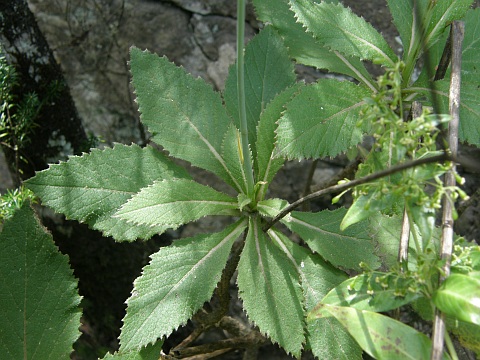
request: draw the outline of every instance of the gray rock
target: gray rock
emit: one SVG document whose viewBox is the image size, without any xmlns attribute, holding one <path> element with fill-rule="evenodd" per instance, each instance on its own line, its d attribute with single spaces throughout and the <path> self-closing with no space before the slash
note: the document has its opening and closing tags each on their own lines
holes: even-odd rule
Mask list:
<svg viewBox="0 0 480 360">
<path fill-rule="evenodd" d="M 200 14 L 204 15 L 211 14 L 217 14 L 225 16 L 234 17 L 236 16 L 236 1 L 214 0 L 169 0 L 173 3 L 182 8 L 191 12 Z"/>
</svg>

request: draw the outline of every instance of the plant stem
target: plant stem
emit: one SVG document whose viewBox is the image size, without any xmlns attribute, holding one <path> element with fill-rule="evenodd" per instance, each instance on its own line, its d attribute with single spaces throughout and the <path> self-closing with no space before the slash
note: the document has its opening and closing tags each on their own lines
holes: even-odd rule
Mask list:
<svg viewBox="0 0 480 360">
<path fill-rule="evenodd" d="M 304 203 L 315 199 L 327 194 L 336 193 L 379 179 L 410 168 L 426 164 L 447 161 L 457 161 L 457 159 L 445 153 L 440 155 L 419 159 L 398 164 L 384 170 L 368 175 L 364 177 L 352 180 L 347 183 L 339 184 L 322 189 L 303 197 L 286 207 L 269 222 L 264 226 L 263 231 L 270 229 L 273 225 L 284 217 L 289 213 Z"/>
<path fill-rule="evenodd" d="M 462 51 L 462 45 L 464 34 L 464 23 L 455 20 L 452 24 L 452 42 L 451 75 L 449 101 L 450 114 L 452 118 L 449 124 L 448 133 L 448 143 L 452 156 L 456 157 L 458 148 L 458 133 L 460 102 L 461 59 Z M 441 259 L 445 261 L 440 278 L 440 284 L 450 273 L 450 265 L 453 246 L 453 201 L 449 199 L 450 193 L 447 189 L 443 202 L 442 232 L 441 243 Z M 443 356 L 443 349 L 446 327 L 445 316 L 436 308 L 433 331 L 432 350 L 431 360 L 440 360 Z M 445 174 L 445 184 L 446 188 L 455 186 L 456 182 L 455 177 L 455 165 Z"/>
<path fill-rule="evenodd" d="M 248 135 L 248 127 L 246 115 L 245 89 L 244 72 L 244 38 L 245 24 L 246 0 L 238 0 L 237 3 L 237 85 L 238 103 L 240 123 L 241 140 L 241 149 L 239 149 L 243 155 L 242 158 L 242 164 L 247 183 L 247 196 L 253 199 L 254 187 L 254 182 L 252 162 L 250 154 Z"/>
<path fill-rule="evenodd" d="M 410 236 L 410 220 L 408 214 L 407 208 L 408 207 L 404 206 L 404 210 L 402 222 L 402 228 L 399 245 L 398 257 L 398 261 L 401 265 L 401 269 L 405 271 L 408 269 L 408 252 Z M 420 117 L 422 113 L 422 106 L 420 102 L 414 101 L 411 108 L 411 118 L 414 119 Z M 418 252 L 418 244 L 415 238 L 417 249 Z"/>
</svg>

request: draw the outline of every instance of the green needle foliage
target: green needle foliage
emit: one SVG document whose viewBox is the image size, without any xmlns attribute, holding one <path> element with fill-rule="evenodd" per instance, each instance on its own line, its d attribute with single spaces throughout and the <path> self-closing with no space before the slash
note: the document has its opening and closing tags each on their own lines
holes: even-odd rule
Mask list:
<svg viewBox="0 0 480 360">
<path fill-rule="evenodd" d="M 464 19 L 467 30 L 463 47 L 460 141 L 480 146 L 480 102 L 477 88 L 480 78 L 477 64 L 479 10 L 469 10 L 471 0 L 419 1 L 391 0 L 387 1 L 404 45 L 403 55 L 398 57 L 383 38 L 369 23 L 335 1 L 279 0 L 253 0 L 259 19 L 267 24 L 239 55 L 239 62 L 230 70 L 224 93 L 217 93 L 201 79 L 195 79 L 165 58 L 133 47 L 130 53 L 131 74 L 142 122 L 151 134 L 151 140 L 169 153 L 169 157 L 152 146 L 119 145 L 85 154 L 51 166 L 25 183 L 49 207 L 120 241 L 142 240 L 207 216 L 230 216 L 232 223 L 219 232 L 184 238 L 156 252 L 134 284 L 121 334 L 119 352 L 105 358 L 128 359 L 154 358 L 166 337 L 196 315 L 237 269 L 237 285 L 245 312 L 259 332 L 297 358 L 305 348 L 321 359 L 361 359 L 362 350 L 379 359 L 428 359 L 432 340 L 412 328 L 379 313 L 422 301 L 460 320 L 451 329 L 460 335 L 472 326 L 478 331 L 478 273 L 480 266 L 478 247 L 459 243 L 455 248 L 452 279 L 440 286 L 439 234 L 433 222 L 442 197 L 449 193 L 451 201 L 466 196 L 458 186 L 446 188 L 439 179 L 451 165 L 428 163 L 428 158 L 440 153 L 436 146 L 441 127 L 448 119 L 449 69 L 445 78 L 433 82 L 431 70 L 438 65 L 448 34 L 447 27 L 453 20 Z M 361 150 L 362 164 L 356 174 L 358 180 L 409 160 L 427 159 L 426 163 L 355 187 L 353 206 L 315 213 L 294 211 L 285 200 L 269 198 L 268 186 L 286 159 L 323 158 L 354 151 L 366 134 L 376 141 L 371 151 Z M 232 188 L 229 195 L 196 182 L 172 158 L 184 160 L 217 176 Z M 325 78 L 309 85 L 295 81 L 294 62 L 354 78 L 355 82 Z M 411 239 L 408 265 L 400 266 L 397 257 L 403 210 L 407 210 Z M 384 67 L 386 73 L 375 82 L 362 63 L 369 60 Z M 419 101 L 425 106 L 422 115 L 407 119 L 413 101 Z M 278 226 L 278 220 L 306 245 L 300 245 Z M 421 70 L 418 79 L 414 77 L 414 69 Z M 287 208 L 289 214 L 275 218 Z"/>
</svg>

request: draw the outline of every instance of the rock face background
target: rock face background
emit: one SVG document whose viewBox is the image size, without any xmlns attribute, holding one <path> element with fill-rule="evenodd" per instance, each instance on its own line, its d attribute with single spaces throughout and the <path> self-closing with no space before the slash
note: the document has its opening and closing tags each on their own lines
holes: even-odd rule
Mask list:
<svg viewBox="0 0 480 360">
<path fill-rule="evenodd" d="M 146 144 L 149 138 L 140 125 L 128 72 L 128 50 L 133 45 L 166 57 L 192 74 L 203 78 L 218 90 L 222 89 L 229 66 L 235 61 L 236 0 L 29 0 L 30 7 L 63 69 L 77 107 L 86 129 L 100 139 L 99 146 L 110 146 L 113 142 Z M 394 40 L 397 35 L 391 21 L 385 0 L 349 0 L 343 2 L 368 20 L 385 35 L 394 50 L 401 46 Z M 292 162 L 287 164 L 284 171 L 278 175 L 271 189 L 291 201 L 301 196 L 310 165 L 309 161 L 300 163 Z M 464 233 L 479 239 L 480 202 L 478 198 L 465 206 L 465 210 L 459 221 Z M 84 332 L 94 334 L 97 338 L 88 338 L 86 348 L 99 350 L 116 346 L 115 334 L 118 329 L 91 329 L 95 324 L 87 323 Z M 313 182 L 314 187 L 330 180 L 347 163 L 343 157 L 327 161 L 319 161 L 315 170 Z M 209 231 L 223 224 L 209 220 L 182 228 L 175 236 L 187 236 L 199 231 Z M 119 244 L 109 244 L 107 248 L 98 249 L 93 239 L 83 257 L 94 257 L 98 262 L 107 261 L 110 245 L 112 250 Z M 255 34 L 259 26 L 250 7 L 247 17 L 247 40 Z M 324 74 L 302 67 L 297 67 L 299 77 L 311 82 Z M 478 173 L 473 170 L 466 173 L 470 194 L 479 188 Z M 196 171 L 195 175 L 199 181 L 215 186 L 205 172 Z M 313 210 L 330 206 L 328 198 L 312 205 Z M 135 254 L 143 263 L 147 261 L 144 247 Z M 77 352 L 77 359 L 89 358 L 80 348 Z M 124 304 L 118 304 L 120 310 L 107 315 L 116 317 Z M 121 317 L 111 321 L 112 327 L 117 326 Z M 153 252 L 160 245 L 148 245 Z M 106 277 L 105 282 L 115 282 L 114 278 Z M 100 296 L 107 297 L 112 295 L 108 292 Z M 90 237 L 79 230 L 82 237 Z M 131 249 L 126 249 L 124 253 L 131 253 Z M 99 292 L 98 287 L 90 292 Z M 281 358 L 279 353 L 272 358 Z M 108 263 L 105 267 L 116 266 Z M 74 248 L 66 251 L 78 251 Z"/>
<path fill-rule="evenodd" d="M 217 89 L 221 89 L 229 66 L 235 59 L 235 18 L 236 10 L 235 1 L 155 1 L 111 0 L 95 1 L 89 0 L 59 1 L 31 0 L 31 7 L 65 72 L 78 108 L 87 128 L 108 144 L 115 141 L 125 143 L 146 141 L 138 122 L 138 114 L 132 100 L 132 92 L 129 86 L 128 65 L 128 51 L 132 45 L 167 57 L 178 65 L 184 66 L 187 71 L 208 81 Z M 255 30 L 248 24 L 247 37 L 253 36 Z M 253 22 L 253 12 L 249 11 L 249 19 Z"/>
<path fill-rule="evenodd" d="M 87 130 L 100 139 L 99 146 L 110 146 L 113 142 L 146 144 L 148 138 L 140 124 L 128 73 L 128 54 L 130 46 L 136 46 L 166 57 L 193 75 L 202 77 L 217 90 L 222 89 L 230 65 L 234 62 L 235 56 L 236 1 L 232 0 L 29 0 L 29 4 L 48 40 L 58 61 L 63 68 L 78 110 Z M 383 34 L 394 49 L 401 51 L 385 0 L 343 0 L 344 4 L 351 7 L 356 13 L 363 16 Z M 282 194 L 291 194 L 291 200 L 298 198 L 303 188 L 303 182 L 307 175 L 308 162 L 300 164 L 290 163 L 287 167 L 295 176 L 281 174 L 276 178 L 277 190 Z M 332 161 L 319 161 L 313 186 L 326 181 L 345 164 L 340 156 Z M 470 207 L 460 222 L 466 230 L 465 234 L 474 234 L 475 239 L 479 237 L 478 212 Z M 259 28 L 251 5 L 247 13 L 246 39 L 251 38 Z M 297 66 L 299 77 L 311 82 L 324 74 L 315 70 Z M 478 187 L 478 176 L 472 175 L 476 170 L 469 169 L 465 176 L 470 180 L 469 189 L 473 193 Z M 463 148 L 463 151 L 478 157 L 479 153 L 476 149 Z M 205 173 L 199 172 L 199 178 L 205 177 Z M 319 206 L 328 205 L 328 200 Z M 208 182 L 212 179 L 202 179 Z"/>
<path fill-rule="evenodd" d="M 64 70 L 77 106 L 87 128 L 108 144 L 114 141 L 126 143 L 146 141 L 138 125 L 138 114 L 132 100 L 132 92 L 129 86 L 128 65 L 128 50 L 132 45 L 163 55 L 195 76 L 201 76 L 217 90 L 222 89 L 229 66 L 234 62 L 235 56 L 236 1 L 231 0 L 43 0 L 29 0 L 30 6 Z M 350 0 L 345 2 L 368 19 L 385 34 L 394 48 L 400 48 L 395 41 L 396 32 L 391 23 L 385 0 L 361 1 Z M 258 29 L 253 10 L 249 7 L 245 38 L 250 39 Z M 299 68 L 299 73 L 308 80 L 312 80 L 320 75 L 315 71 Z"/>
</svg>

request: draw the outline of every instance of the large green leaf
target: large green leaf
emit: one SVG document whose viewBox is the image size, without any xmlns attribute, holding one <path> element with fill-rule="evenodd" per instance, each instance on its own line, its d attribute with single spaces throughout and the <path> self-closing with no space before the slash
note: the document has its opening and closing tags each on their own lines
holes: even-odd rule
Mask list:
<svg viewBox="0 0 480 360">
<path fill-rule="evenodd" d="M 403 360 L 409 359 L 413 360 L 424 359 L 429 359 L 431 352 L 431 341 L 426 335 L 400 322 L 383 315 L 374 312 L 359 310 L 349 307 L 343 307 L 321 304 L 309 314 L 309 319 L 333 316 L 347 329 L 364 351 L 376 359 Z"/>
<path fill-rule="evenodd" d="M 424 23 L 425 31 L 425 35 L 424 39 L 421 39 L 425 50 L 432 46 L 440 37 L 450 23 L 455 20 L 458 20 L 464 17 L 466 13 L 470 8 L 474 0 L 445 0 L 441 1 L 436 1 L 431 9 L 427 13 L 427 19 L 425 19 L 426 27 Z M 429 1 L 430 5 L 433 3 Z"/>
<path fill-rule="evenodd" d="M 302 25 L 296 21 L 295 15 L 290 9 L 289 0 L 252 0 L 260 20 L 266 23 L 271 23 L 283 38 L 289 53 L 298 63 L 350 76 L 365 84 L 373 90 L 375 90 L 375 84 L 370 75 L 362 63 L 358 58 L 345 56 L 337 52 L 332 52 L 310 34 L 306 32 Z M 338 3 L 338 1 L 329 0 L 328 3 Z"/>
<path fill-rule="evenodd" d="M 262 333 L 266 334 L 272 341 L 278 344 L 294 356 L 299 357 L 305 339 L 304 330 L 304 299 L 296 266 L 288 258 L 283 251 L 273 244 L 262 231 L 260 218 L 251 218 L 250 224 L 244 249 L 242 253 L 238 267 L 238 276 L 237 280 L 239 291 L 239 295 L 243 302 L 243 306 L 250 320 L 256 324 Z"/>
<path fill-rule="evenodd" d="M 294 84 L 296 78 L 293 65 L 281 38 L 271 26 L 267 26 L 247 44 L 245 51 L 245 64 L 244 68 L 245 74 L 245 92 L 249 143 L 253 154 L 256 155 L 257 131 L 257 126 L 261 113 L 274 97 L 288 87 Z M 235 120 L 237 127 L 240 128 L 238 101 L 236 66 L 232 66 L 226 81 L 224 97 L 226 107 L 230 114 Z"/>
<path fill-rule="evenodd" d="M 404 51 L 404 55 L 408 54 L 411 50 L 412 37 L 414 39 L 421 36 L 421 24 L 419 23 L 418 14 L 424 13 L 425 9 L 424 9 L 426 2 L 422 0 L 387 0 L 388 6 L 392 15 L 393 21 L 399 33 Z"/>
<path fill-rule="evenodd" d="M 132 241 L 138 238 L 147 239 L 157 233 L 163 232 L 166 228 L 161 226 L 154 227 L 142 226 L 133 227 L 121 219 L 112 217 L 115 213 L 128 199 L 142 188 L 151 184 L 156 180 L 167 179 L 175 177 L 189 178 L 188 174 L 181 168 L 173 164 L 166 156 L 149 146 L 143 149 L 136 145 L 128 146 L 117 144 L 112 148 L 102 150 L 94 149 L 87 155 L 70 157 L 68 161 L 53 165 L 48 169 L 37 173 L 36 176 L 26 181 L 25 185 L 41 198 L 43 204 L 51 207 L 57 212 L 65 214 L 67 218 L 85 222 L 94 229 L 102 231 L 105 236 L 113 236 L 117 241 L 125 240 Z"/>
<path fill-rule="evenodd" d="M 68 359 L 73 349 L 72 346 L 80 334 L 79 330 L 81 313 L 79 308 L 80 298 L 77 291 L 77 282 L 69 266 L 68 257 L 60 253 L 46 229 L 40 224 L 33 211 L 28 205 L 24 205 L 9 220 L 5 221 L 0 238 L 0 313 L 0 358 L 5 359 Z"/>
<path fill-rule="evenodd" d="M 181 225 L 208 215 L 238 215 L 237 206 L 237 199 L 231 197 L 192 180 L 180 179 L 172 179 L 157 182 L 143 189 L 120 208 L 115 215 L 127 221 L 137 224 L 143 224 L 151 226 L 163 226 L 175 228 Z"/>
<path fill-rule="evenodd" d="M 279 231 L 271 228 L 268 233 L 270 237 L 285 253 L 289 259 L 296 267 L 297 271 L 300 275 L 300 280 L 305 298 L 305 311 L 311 311 L 327 293 L 331 289 L 347 278 L 346 274 L 336 269 L 324 261 L 318 254 L 314 254 L 309 250 L 298 245 L 291 241 Z M 345 329 L 334 318 L 325 318 L 307 323 L 307 345 L 319 359 L 361 359 L 361 350 Z"/>
<path fill-rule="evenodd" d="M 156 55 L 133 47 L 130 54 L 131 58 L 130 64 L 132 76 L 142 121 L 153 134 L 153 140 L 164 147 L 173 156 L 189 161 L 194 165 L 213 172 L 240 192 L 243 184 L 230 173 L 230 166 L 221 155 L 222 143 L 231 121 L 223 107 L 220 95 L 214 92 L 212 88 L 201 79 L 195 79 L 183 70 L 167 60 Z"/>
<path fill-rule="evenodd" d="M 229 169 L 232 176 L 236 178 L 239 182 L 241 184 L 243 193 L 239 194 L 245 195 L 247 192 L 246 188 L 247 180 L 247 176 L 245 173 L 245 168 L 243 165 L 244 160 L 246 156 L 251 156 L 251 154 L 243 154 L 241 143 L 241 134 L 240 132 L 233 123 L 231 123 L 226 133 L 222 146 L 222 156 L 229 165 L 230 167 Z"/>
<path fill-rule="evenodd" d="M 322 299 L 322 303 L 331 305 L 352 307 L 358 310 L 365 310 L 377 312 L 384 312 L 395 309 L 411 302 L 420 296 L 418 293 L 413 293 L 408 291 L 408 286 L 414 282 L 413 278 L 404 277 L 385 274 L 378 272 L 374 272 L 371 274 L 362 274 L 352 278 L 348 279 L 332 290 Z"/>
<path fill-rule="evenodd" d="M 367 232 L 367 224 L 363 222 L 355 224 L 344 231 L 340 231 L 340 223 L 347 210 L 342 208 L 332 211 L 326 210 L 316 213 L 292 212 L 290 216 L 285 217 L 282 221 L 289 229 L 299 234 L 312 250 L 318 253 L 326 260 L 336 266 L 340 266 L 349 269 L 361 270 L 360 263 L 363 262 L 373 269 L 379 267 L 379 260 L 374 253 L 374 245 Z"/>
<path fill-rule="evenodd" d="M 127 301 L 127 311 L 120 337 L 121 351 L 138 350 L 142 347 L 154 343 L 157 339 L 168 335 L 175 329 L 186 322 L 212 295 L 227 261 L 233 243 L 245 229 L 247 220 L 240 220 L 221 232 L 177 240 L 172 245 L 163 248 L 151 256 L 151 263 L 144 268 L 141 276 L 135 280 L 134 287 L 131 297 Z"/>
<path fill-rule="evenodd" d="M 473 145 L 480 146 L 480 100 L 478 93 L 478 79 L 472 79 L 477 82 L 462 81 L 460 95 L 460 112 L 459 135 L 459 140 Z M 450 86 L 449 79 L 445 79 L 430 83 L 426 82 L 422 83 L 418 82 L 408 90 L 410 91 L 417 92 L 426 96 L 429 101 L 435 103 L 438 107 L 437 111 L 442 114 L 449 114 L 449 90 Z M 435 96 L 437 101 L 433 100 Z"/>
<path fill-rule="evenodd" d="M 368 60 L 377 62 L 392 68 L 397 61 L 397 57 L 384 38 L 370 24 L 347 8 L 340 4 L 334 4 L 325 2 L 317 3 L 307 0 L 290 0 L 291 9 L 294 11 L 299 22 L 303 24 L 308 31 L 322 44 L 332 50 L 337 51 L 348 56 L 356 57 L 362 60 Z"/>
<path fill-rule="evenodd" d="M 286 105 L 294 95 L 303 85 L 300 83 L 297 84 L 287 89 L 272 100 L 261 114 L 257 130 L 258 135 L 256 148 L 258 153 L 255 160 L 255 173 L 257 182 L 261 182 L 264 189 L 267 187 L 277 172 L 283 165 L 285 159 L 274 157 L 274 153 L 276 138 L 275 131 L 277 127 L 276 121 L 281 117 Z M 261 191 L 265 194 L 265 190 Z"/>
<path fill-rule="evenodd" d="M 402 226 L 402 217 L 398 216 L 389 216 L 379 213 L 372 215 L 369 219 L 369 234 L 375 242 L 375 247 L 384 267 L 388 269 L 398 264 L 398 253 L 400 237 Z M 414 241 L 409 241 L 409 256 L 414 250 Z M 410 257 L 408 265 L 413 265 L 415 262 L 415 257 Z"/>
<path fill-rule="evenodd" d="M 468 11 L 463 21 L 465 22 L 465 33 L 462 48 L 462 81 L 473 82 L 478 81 L 480 77 L 480 69 L 478 65 L 478 55 L 480 52 L 480 8 L 476 8 L 476 9 Z"/>
<path fill-rule="evenodd" d="M 277 133 L 277 138 L 278 155 L 296 159 L 335 156 L 362 141 L 362 129 L 357 126 L 359 114 L 365 103 L 364 99 L 371 94 L 366 88 L 347 81 L 342 82 L 334 79 L 321 79 L 317 83 L 305 87 L 287 104 L 287 108 L 279 122 Z"/>
<path fill-rule="evenodd" d="M 355 199 L 353 203 L 348 210 L 340 225 L 341 230 L 345 230 L 350 226 L 363 220 L 367 219 L 371 216 L 377 214 L 386 209 L 391 209 L 392 207 L 396 207 L 399 202 L 403 201 L 401 194 L 390 192 L 385 194 L 380 190 L 373 190 L 365 195 L 361 195 Z"/>
<path fill-rule="evenodd" d="M 448 277 L 434 294 L 433 299 L 435 306 L 443 312 L 460 320 L 478 325 L 480 325 L 480 271 L 467 274 L 453 274 Z"/>
</svg>

